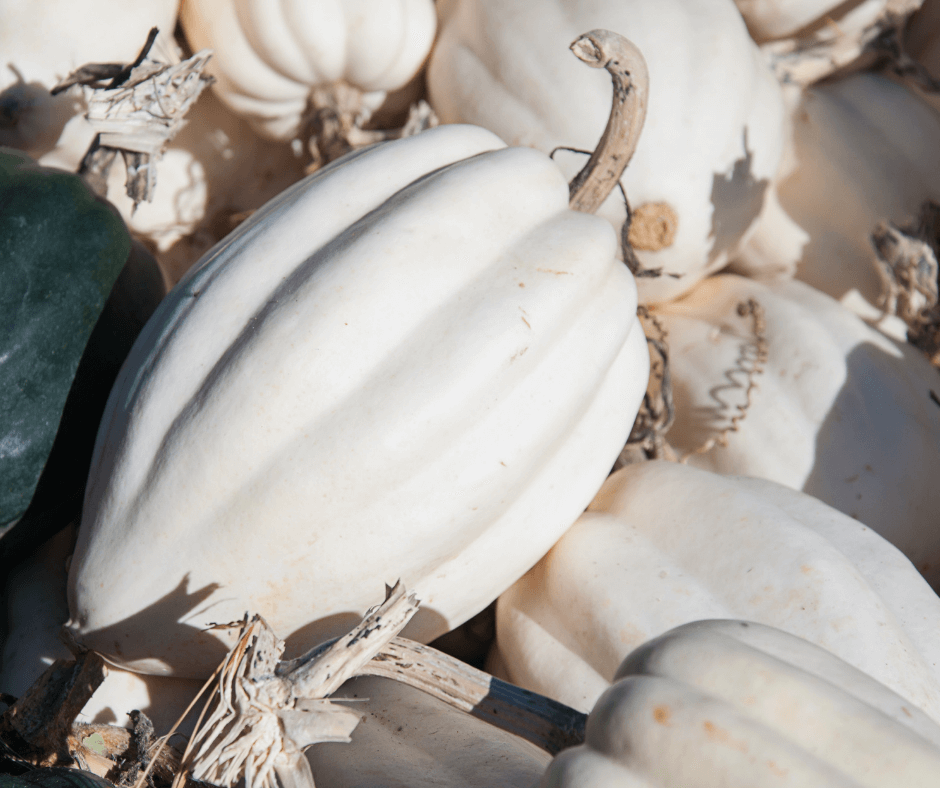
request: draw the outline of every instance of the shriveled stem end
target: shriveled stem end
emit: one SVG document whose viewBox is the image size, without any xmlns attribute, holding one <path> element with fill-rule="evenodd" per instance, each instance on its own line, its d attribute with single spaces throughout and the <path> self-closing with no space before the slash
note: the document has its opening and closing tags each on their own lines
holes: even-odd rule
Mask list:
<svg viewBox="0 0 940 788">
<path fill-rule="evenodd" d="M 597 147 L 586 165 L 569 184 L 569 204 L 572 209 L 592 214 L 598 209 L 619 181 L 636 148 L 645 119 L 648 96 L 648 70 L 644 59 L 638 48 L 623 36 L 607 30 L 598 29 L 586 33 L 573 42 L 570 48 L 578 58 L 593 68 L 604 68 L 610 73 L 613 84 L 613 97 L 611 113 L 606 127 Z"/>
</svg>

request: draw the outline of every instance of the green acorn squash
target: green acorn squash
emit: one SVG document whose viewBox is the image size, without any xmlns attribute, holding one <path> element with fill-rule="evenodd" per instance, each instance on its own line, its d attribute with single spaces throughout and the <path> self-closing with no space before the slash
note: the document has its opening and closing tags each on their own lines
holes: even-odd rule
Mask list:
<svg viewBox="0 0 940 788">
<path fill-rule="evenodd" d="M 6 535 L 27 510 L 48 460 L 80 362 L 111 291 L 132 250 L 131 237 L 115 208 L 94 194 L 79 176 L 60 170 L 41 167 L 21 152 L 0 148 L 0 400 L 0 536 Z M 122 359 L 113 360 L 113 338 L 104 340 L 111 349 L 105 352 L 112 380 Z M 153 266 L 139 261 L 134 266 L 145 269 L 153 280 Z M 132 301 L 139 298 L 133 283 L 126 288 Z M 88 415 L 80 408 L 76 419 Z M 113 328 L 98 333 L 114 334 Z M 153 284 L 162 289 L 162 280 Z"/>
</svg>

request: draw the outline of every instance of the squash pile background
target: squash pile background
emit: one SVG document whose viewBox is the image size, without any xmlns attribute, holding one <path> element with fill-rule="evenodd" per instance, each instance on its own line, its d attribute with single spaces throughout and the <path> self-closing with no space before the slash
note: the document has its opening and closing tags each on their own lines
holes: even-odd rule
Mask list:
<svg viewBox="0 0 940 788">
<path fill-rule="evenodd" d="M 76 87 L 52 97 L 48 89 L 85 62 L 131 63 L 152 26 L 162 29 L 151 57 L 173 63 L 207 46 L 213 78 L 159 161 L 154 201 L 135 206 L 125 193 L 123 163 L 113 166 L 104 190 L 134 237 L 153 254 L 170 291 L 129 355 L 101 425 L 81 521 L 55 523 L 59 535 L 4 568 L 0 691 L 20 696 L 52 659 L 69 656 L 55 635 L 64 623 L 117 666 L 83 714 L 124 725 L 129 708 L 141 708 L 165 729 L 234 636 L 202 628 L 260 608 L 297 652 L 348 629 L 397 570 L 425 584 L 429 613 L 405 633 L 426 642 L 463 623 L 437 643 L 500 677 L 588 712 L 613 718 L 627 664 L 665 632 L 710 632 L 703 619 L 742 619 L 798 636 L 823 649 L 915 706 L 922 739 L 940 722 L 940 321 L 938 268 L 940 181 L 940 2 L 747 2 L 743 0 L 317 0 L 199 0 L 43 2 L 0 6 L 0 97 L 0 141 L 48 166 L 77 171 L 96 133 L 83 117 L 92 89 Z M 730 761 L 710 776 L 676 769 L 657 779 L 655 758 L 678 759 L 683 748 L 640 730 L 648 713 L 634 710 L 631 725 L 647 755 L 624 766 L 618 754 L 575 751 L 546 772 L 547 759 L 493 737 L 483 755 L 444 769 L 434 755 L 423 779 L 476 784 L 643 785 L 701 777 L 701 784 L 778 784 Z M 650 71 L 649 110 L 636 155 L 596 218 L 565 211 L 565 187 L 601 136 L 610 106 L 610 76 L 577 62 L 567 45 L 595 27 L 621 32 L 642 50 Z M 343 688 L 422 721 L 399 741 L 388 719 L 362 733 L 363 759 L 342 755 L 343 744 L 316 745 L 309 753 L 320 786 L 361 779 L 405 785 L 418 743 L 443 711 L 370 678 Z M 327 319 L 338 303 L 364 323 L 362 343 L 378 366 L 409 352 L 415 357 L 379 387 Z M 543 315 L 553 328 L 531 342 L 531 391 L 490 358 L 523 342 Z M 935 740 L 902 778 L 890 758 L 871 767 L 872 785 L 913 784 L 931 771 Z M 510 273 L 445 277 L 478 248 L 513 263 Z M 330 365 L 293 390 L 265 377 L 322 352 Z M 303 322 L 262 344 L 252 332 L 296 296 Z M 491 481 L 508 463 L 471 448 L 487 424 L 506 461 L 551 468 Z M 323 454 L 298 460 L 291 438 L 304 431 L 316 403 Z M 841 784 L 828 770 L 785 751 L 807 784 Z M 573 307 L 564 306 L 566 264 L 592 278 Z M 447 505 L 472 509 L 473 536 L 461 541 L 459 516 L 433 520 Z M 420 304 L 393 311 L 383 299 L 398 286 L 420 294 Z M 776 657 L 807 671 L 815 653 L 784 645 Z M 347 416 L 333 391 L 357 383 L 350 395 L 369 416 Z M 426 332 L 448 337 L 447 352 L 412 339 L 420 318 Z M 617 461 L 650 369 L 653 376 L 629 445 Z M 872 234 L 905 238 L 894 258 L 874 246 Z M 631 266 L 613 259 L 621 231 L 635 254 Z M 430 263 L 414 262 L 424 231 L 434 236 Z M 486 734 L 473 729 L 451 746 L 469 750 Z M 758 725 L 727 713 L 762 748 Z M 511 326 L 500 309 L 523 292 Z M 490 377 L 512 393 L 486 400 Z M 703 754 L 712 745 L 691 735 L 684 747 Z M 304 208 L 309 184 L 331 185 Z M 299 415 L 266 422 L 271 405 Z M 336 602 L 331 594 L 351 577 L 356 587 Z M 517 531 L 483 536 L 493 520 Z M 0 483 L 8 452 L 0 423 Z M 458 192 L 458 168 L 471 185 Z"/>
</svg>

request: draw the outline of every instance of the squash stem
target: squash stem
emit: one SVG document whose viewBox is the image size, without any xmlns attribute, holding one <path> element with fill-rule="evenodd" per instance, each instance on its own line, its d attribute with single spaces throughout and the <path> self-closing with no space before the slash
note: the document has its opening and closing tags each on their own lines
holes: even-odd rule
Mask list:
<svg viewBox="0 0 940 788">
<path fill-rule="evenodd" d="M 604 68 L 610 73 L 613 84 L 613 97 L 611 113 L 606 127 L 598 145 L 585 166 L 569 184 L 569 204 L 572 209 L 587 213 L 595 212 L 618 183 L 636 148 L 645 119 L 648 99 L 648 70 L 644 59 L 638 48 L 623 36 L 606 30 L 598 29 L 584 34 L 571 44 L 571 49 L 578 58 L 593 68 Z"/>
</svg>

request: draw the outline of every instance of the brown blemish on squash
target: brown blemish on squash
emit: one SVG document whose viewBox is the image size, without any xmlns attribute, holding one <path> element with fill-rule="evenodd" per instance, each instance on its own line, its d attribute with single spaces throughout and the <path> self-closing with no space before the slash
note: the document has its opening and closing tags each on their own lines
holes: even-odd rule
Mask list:
<svg viewBox="0 0 940 788">
<path fill-rule="evenodd" d="M 539 272 L 548 273 L 556 275 L 573 275 L 572 272 L 558 270 L 539 268 L 535 269 Z"/>
<path fill-rule="evenodd" d="M 743 753 L 747 753 L 748 747 L 746 742 L 734 739 L 728 731 L 719 727 L 713 723 L 707 720 L 703 722 L 703 727 L 708 737 L 712 740 L 730 747 Z"/>
<path fill-rule="evenodd" d="M 780 777 L 784 777 L 788 774 L 788 770 L 779 766 L 772 760 L 768 760 L 767 765 L 772 772 Z"/>
<path fill-rule="evenodd" d="M 619 640 L 624 646 L 633 647 L 637 646 L 645 641 L 649 639 L 645 632 L 634 626 L 629 624 L 619 630 Z M 606 608 L 611 603 L 608 598 Z"/>
<path fill-rule="evenodd" d="M 668 203 L 662 202 L 643 203 L 632 210 L 628 239 L 634 250 L 657 251 L 671 246 L 674 242 L 678 226 L 679 218 L 675 211 Z"/>
<path fill-rule="evenodd" d="M 653 717 L 655 722 L 661 725 L 668 727 L 671 714 L 670 710 L 668 706 L 657 706 L 653 708 Z"/>
</svg>

